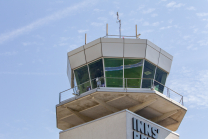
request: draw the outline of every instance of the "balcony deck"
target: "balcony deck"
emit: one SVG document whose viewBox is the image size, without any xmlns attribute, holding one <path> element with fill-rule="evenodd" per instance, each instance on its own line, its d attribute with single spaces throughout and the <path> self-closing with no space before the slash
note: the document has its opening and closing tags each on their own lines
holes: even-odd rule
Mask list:
<svg viewBox="0 0 208 139">
<path fill-rule="evenodd" d="M 67 129 L 90 121 L 122 110 L 127 109 L 137 114 L 158 124 L 170 130 L 175 131 L 177 130 L 187 110 L 188 109 L 178 102 L 155 90 L 148 89 L 142 88 L 116 88 L 100 87 L 81 94 L 80 96 L 75 96 L 66 100 L 62 101 L 56 105 L 56 109 L 57 127 L 62 130 L 66 130 Z"/>
</svg>

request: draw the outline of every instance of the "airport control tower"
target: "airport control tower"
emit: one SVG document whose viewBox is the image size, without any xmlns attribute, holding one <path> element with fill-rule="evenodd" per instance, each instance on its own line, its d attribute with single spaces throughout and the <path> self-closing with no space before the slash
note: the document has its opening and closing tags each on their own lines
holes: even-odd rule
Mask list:
<svg viewBox="0 0 208 139">
<path fill-rule="evenodd" d="M 173 56 L 148 40 L 138 38 L 137 32 L 134 38 L 120 35 L 116 36 L 110 36 L 107 32 L 105 36 L 97 39 L 67 53 L 67 74 L 70 82 L 71 88 L 60 93 L 59 96 L 59 104 L 56 105 L 56 112 L 57 128 L 61 129 L 60 135 L 60 139 L 179 139 L 179 135 L 175 133 L 184 117 L 187 109 L 183 104 L 183 96 L 164 85 L 170 72 Z M 72 93 L 74 96 L 70 97 Z"/>
</svg>

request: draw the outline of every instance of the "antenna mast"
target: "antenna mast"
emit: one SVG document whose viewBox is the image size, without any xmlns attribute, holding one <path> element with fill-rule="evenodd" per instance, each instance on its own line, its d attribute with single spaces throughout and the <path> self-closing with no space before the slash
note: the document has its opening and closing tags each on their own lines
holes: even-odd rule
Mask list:
<svg viewBox="0 0 208 139">
<path fill-rule="evenodd" d="M 117 24 L 119 21 L 119 36 L 121 39 L 121 20 L 119 19 L 119 15 L 117 11 L 117 21 L 118 19 Z"/>
</svg>

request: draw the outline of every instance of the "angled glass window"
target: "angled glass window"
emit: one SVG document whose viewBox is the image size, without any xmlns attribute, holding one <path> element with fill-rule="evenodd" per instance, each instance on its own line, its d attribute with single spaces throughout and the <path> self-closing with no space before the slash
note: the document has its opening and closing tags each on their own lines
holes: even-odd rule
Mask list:
<svg viewBox="0 0 208 139">
<path fill-rule="evenodd" d="M 74 69 L 75 76 L 79 91 L 80 94 L 87 91 L 91 90 L 91 88 L 89 80 L 88 68 L 86 64 L 85 66 L 79 68 L 75 70 Z"/>
<path fill-rule="evenodd" d="M 142 73 L 143 61 L 142 59 L 124 59 L 124 78 L 128 78 L 126 79 L 125 80 L 125 86 L 128 88 L 140 88 L 141 80 Z M 132 79 L 133 78 L 141 78 L 139 79 Z M 128 79 L 129 77 L 130 79 Z"/>
<path fill-rule="evenodd" d="M 96 78 L 99 77 L 103 77 L 104 73 L 103 72 L 103 63 L 101 58 L 100 60 L 98 60 L 89 64 L 88 67 L 89 65 L 90 76 L 91 78 L 92 88 L 96 88 L 97 86 Z M 102 78 L 100 78 L 101 82 L 101 86 L 105 87 L 104 86 L 104 79 Z"/>
<path fill-rule="evenodd" d="M 145 60 L 144 66 L 143 79 L 142 84 L 142 88 L 151 88 L 152 79 L 154 79 L 155 71 L 156 66 L 155 66 L 149 62 Z"/>
<path fill-rule="evenodd" d="M 157 67 L 155 78 L 156 81 L 154 83 L 155 87 L 155 91 L 156 90 L 160 92 L 163 93 L 164 87 L 166 80 L 167 76 L 167 73 L 159 68 Z M 160 84 L 158 83 L 162 83 Z M 162 84 L 163 84 L 162 86 L 161 84 Z M 156 82 L 157 81 L 159 82 Z"/>
<path fill-rule="evenodd" d="M 123 87 L 123 59 L 121 58 L 105 58 L 104 61 L 105 69 L 106 83 L 106 87 Z"/>
</svg>

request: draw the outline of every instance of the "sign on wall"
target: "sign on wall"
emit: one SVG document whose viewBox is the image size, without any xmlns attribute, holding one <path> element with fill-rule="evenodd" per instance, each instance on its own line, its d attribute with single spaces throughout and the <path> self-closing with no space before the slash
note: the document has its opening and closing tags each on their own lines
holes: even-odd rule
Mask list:
<svg viewBox="0 0 208 139">
<path fill-rule="evenodd" d="M 159 133 L 159 129 L 154 127 L 150 127 L 152 126 L 148 124 L 135 118 L 132 118 L 132 126 L 134 131 L 133 132 L 133 139 L 157 139 Z"/>
</svg>

